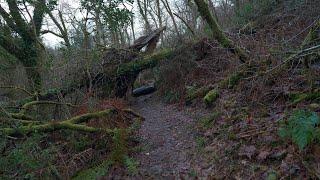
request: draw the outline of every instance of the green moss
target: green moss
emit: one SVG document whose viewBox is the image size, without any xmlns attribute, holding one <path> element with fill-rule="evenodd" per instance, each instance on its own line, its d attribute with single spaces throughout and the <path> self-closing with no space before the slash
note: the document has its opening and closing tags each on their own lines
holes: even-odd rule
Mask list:
<svg viewBox="0 0 320 180">
<path fill-rule="evenodd" d="M 190 103 L 193 100 L 199 97 L 204 97 L 212 88 L 212 86 L 206 86 L 199 88 L 195 90 L 194 88 L 192 91 L 187 92 L 186 103 Z"/>
<path fill-rule="evenodd" d="M 207 106 L 211 106 L 217 99 L 219 96 L 219 91 L 216 89 L 212 89 L 214 90 L 209 91 L 203 99 L 205 103 Z"/>
<path fill-rule="evenodd" d="M 142 59 L 141 59 L 127 63 L 120 65 L 115 71 L 111 73 L 111 75 L 118 76 L 126 75 L 132 73 L 139 72 L 142 70 L 154 67 L 158 64 L 159 61 L 170 57 L 172 55 L 172 51 L 170 50 L 164 50 L 160 52 L 159 53 L 148 56 Z"/>
</svg>

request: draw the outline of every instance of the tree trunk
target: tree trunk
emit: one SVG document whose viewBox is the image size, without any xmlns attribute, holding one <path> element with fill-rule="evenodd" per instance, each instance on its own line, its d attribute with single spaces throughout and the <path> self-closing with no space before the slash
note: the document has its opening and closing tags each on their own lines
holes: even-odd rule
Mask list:
<svg viewBox="0 0 320 180">
<path fill-rule="evenodd" d="M 249 58 L 244 49 L 243 49 L 238 46 L 230 39 L 226 36 L 217 22 L 215 18 L 210 11 L 208 7 L 208 4 L 203 0 L 195 0 L 196 5 L 197 3 L 198 9 L 198 10 L 203 19 L 205 19 L 210 27 L 213 33 L 214 38 L 224 47 L 230 49 L 230 51 L 238 56 L 240 61 L 244 63 L 244 62 L 248 61 Z"/>
</svg>

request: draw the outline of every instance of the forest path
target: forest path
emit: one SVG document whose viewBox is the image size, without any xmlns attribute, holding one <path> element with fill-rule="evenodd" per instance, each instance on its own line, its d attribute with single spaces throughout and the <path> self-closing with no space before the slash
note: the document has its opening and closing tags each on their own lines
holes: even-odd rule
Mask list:
<svg viewBox="0 0 320 180">
<path fill-rule="evenodd" d="M 140 164 L 139 169 L 139 176 L 158 179 L 165 178 L 177 178 L 188 177 L 193 171 L 192 158 L 196 150 L 195 136 L 193 128 L 196 121 L 184 112 L 178 110 L 176 106 L 165 104 L 158 101 L 151 95 L 145 96 L 136 99 L 132 106 L 133 109 L 142 115 L 145 119 L 142 123 L 139 133 L 143 149 L 136 157 Z"/>
</svg>

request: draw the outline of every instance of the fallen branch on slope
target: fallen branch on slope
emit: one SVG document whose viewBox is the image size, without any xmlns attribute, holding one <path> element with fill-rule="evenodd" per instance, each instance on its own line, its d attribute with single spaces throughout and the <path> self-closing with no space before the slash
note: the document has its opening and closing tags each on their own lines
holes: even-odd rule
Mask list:
<svg viewBox="0 0 320 180">
<path fill-rule="evenodd" d="M 101 111 L 93 113 L 90 113 L 74 117 L 70 119 L 65 120 L 58 122 L 49 122 L 44 124 L 36 125 L 21 126 L 16 128 L 1 128 L 0 131 L 3 134 L 11 136 L 17 135 L 21 135 L 33 133 L 49 132 L 58 131 L 56 130 L 67 129 L 77 131 L 88 132 L 92 133 L 93 132 L 100 132 L 111 133 L 114 131 L 110 129 L 98 128 L 91 127 L 84 125 L 80 124 L 87 122 L 91 119 L 96 118 L 100 118 L 110 116 L 118 112 L 114 109 L 109 109 L 107 110 Z"/>
</svg>

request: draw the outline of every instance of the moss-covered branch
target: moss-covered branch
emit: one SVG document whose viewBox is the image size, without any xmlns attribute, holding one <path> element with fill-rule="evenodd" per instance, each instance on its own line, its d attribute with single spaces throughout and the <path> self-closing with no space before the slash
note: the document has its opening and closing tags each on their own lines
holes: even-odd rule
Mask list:
<svg viewBox="0 0 320 180">
<path fill-rule="evenodd" d="M 76 131 L 89 132 L 101 132 L 112 133 L 113 131 L 114 130 L 107 129 L 90 127 L 85 125 L 81 125 L 81 123 L 84 123 L 94 118 L 100 118 L 104 117 L 109 116 L 116 112 L 114 109 L 110 109 L 106 110 L 93 113 L 90 113 L 74 117 L 73 118 L 58 122 L 49 122 L 44 124 L 36 125 L 21 126 L 16 128 L 1 128 L 0 131 L 2 134 L 9 135 L 17 135 L 35 133 L 47 132 L 51 132 L 63 129 L 67 129 Z"/>
<path fill-rule="evenodd" d="M 73 105 L 70 103 L 52 102 L 54 101 L 32 101 L 30 102 L 29 102 L 23 105 L 21 109 L 20 114 L 26 114 L 26 111 L 30 109 L 32 106 L 41 105 L 64 105 L 72 107 L 79 107 L 75 105 Z"/>
<path fill-rule="evenodd" d="M 145 58 L 135 60 L 128 63 L 121 64 L 115 69 L 110 72 L 106 72 L 106 75 L 113 77 L 117 77 L 127 75 L 129 75 L 133 73 L 141 72 L 141 71 L 146 69 L 155 67 L 160 61 L 168 58 L 172 55 L 173 51 L 168 49 L 166 49 L 157 53 L 143 57 Z"/>
</svg>

